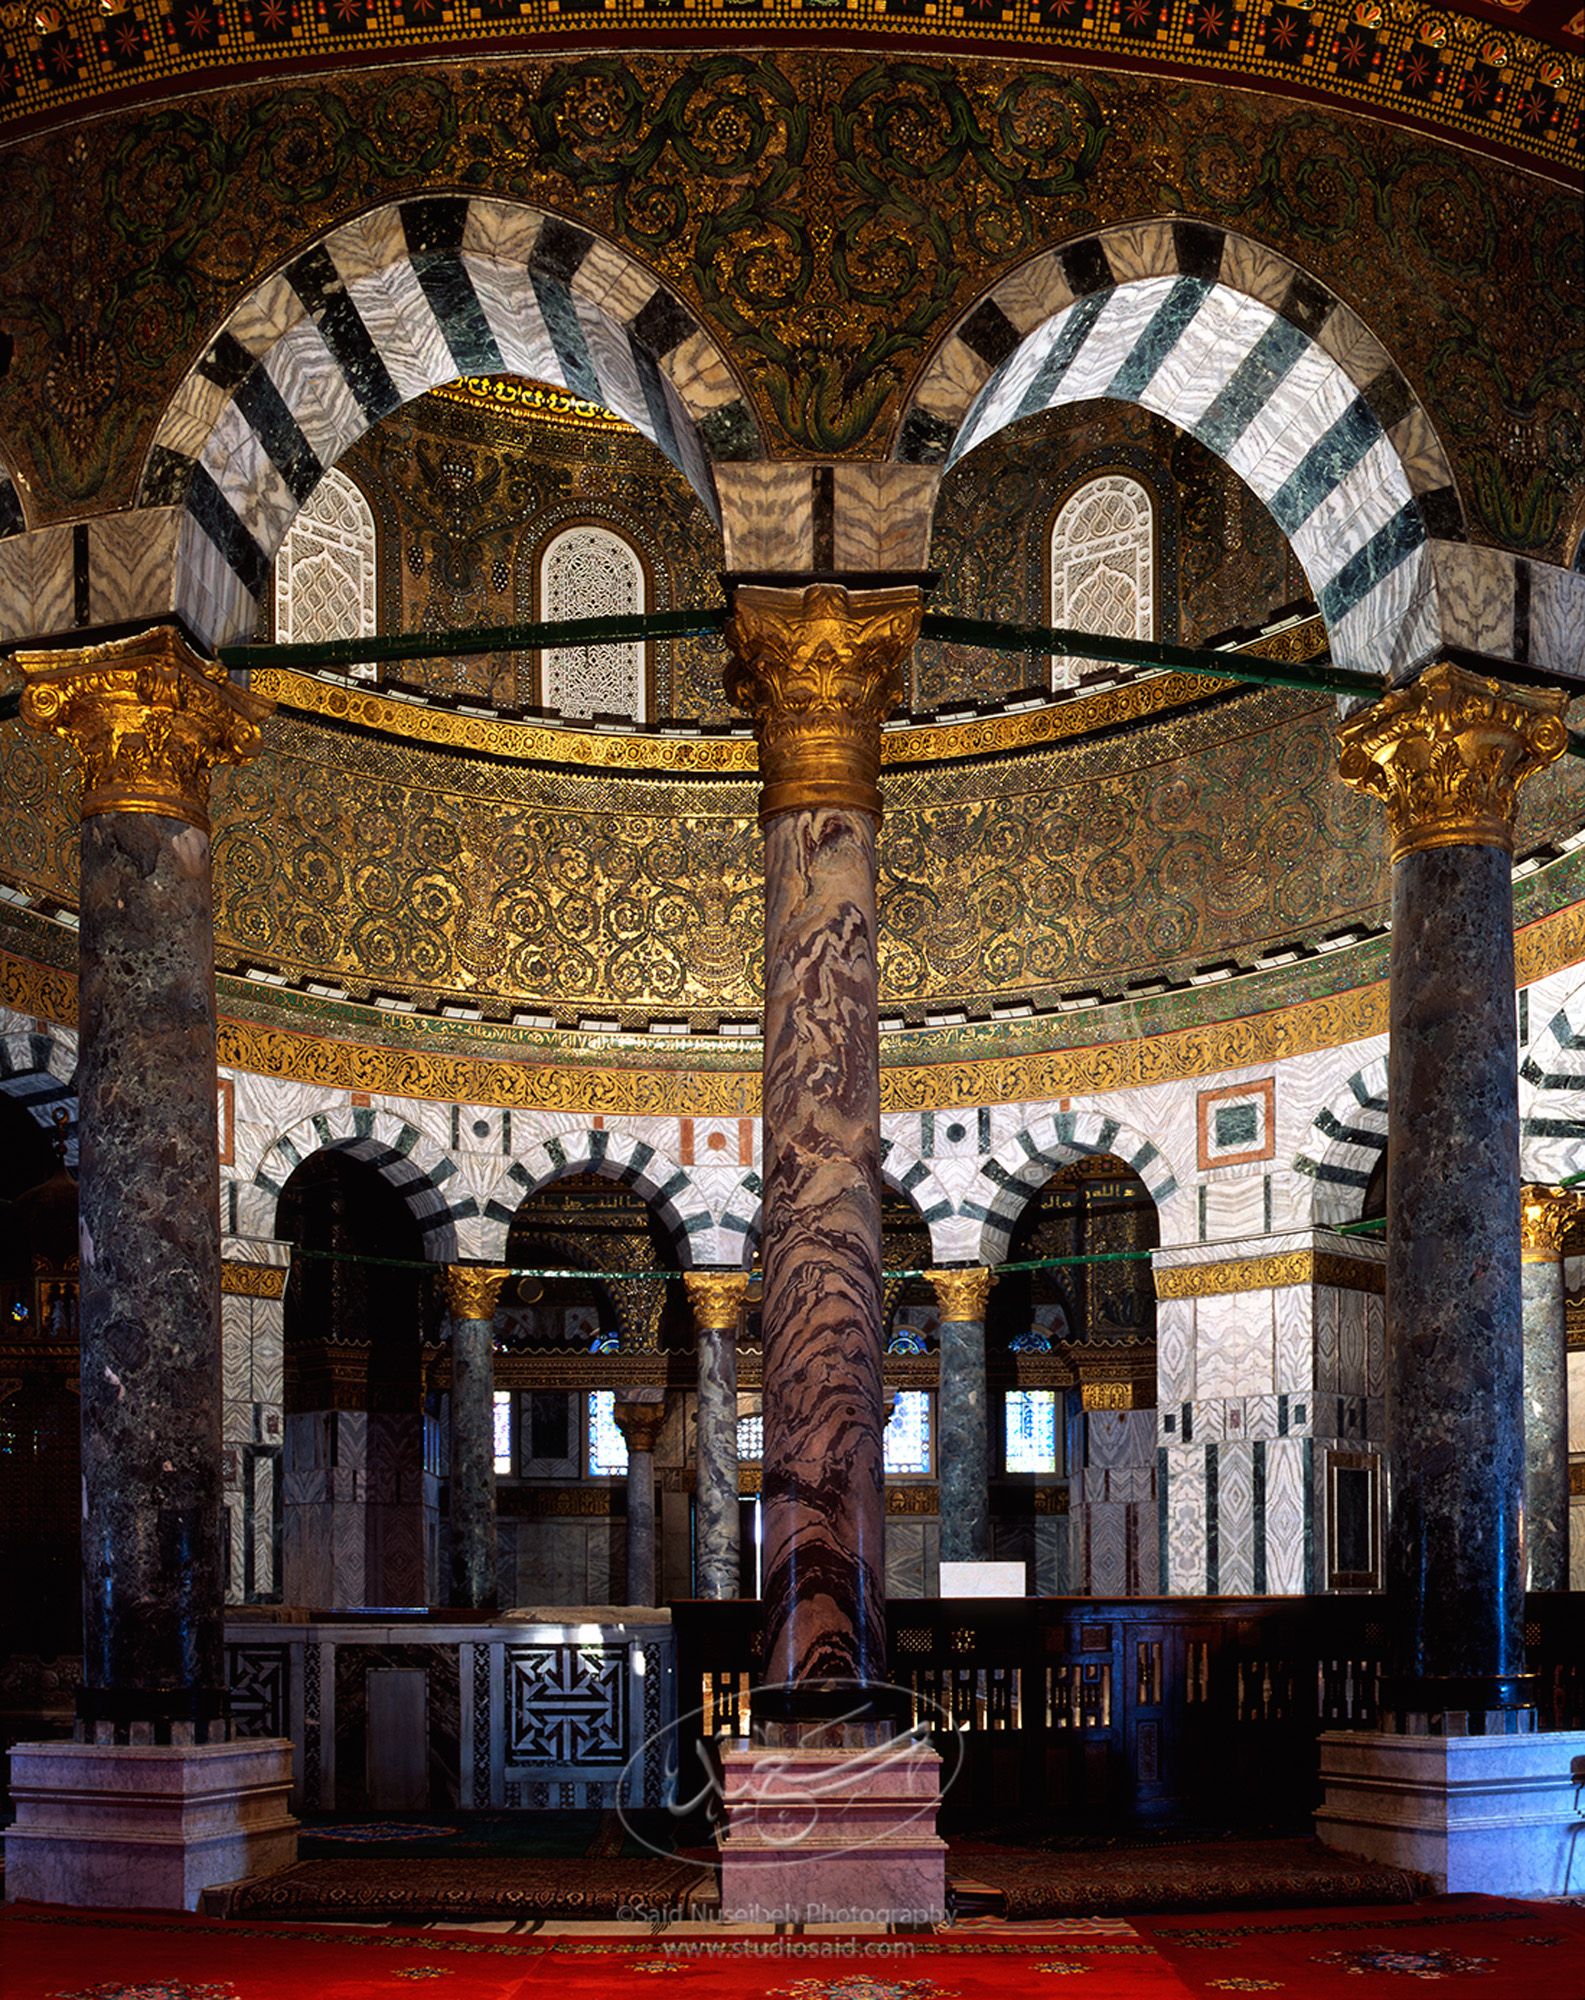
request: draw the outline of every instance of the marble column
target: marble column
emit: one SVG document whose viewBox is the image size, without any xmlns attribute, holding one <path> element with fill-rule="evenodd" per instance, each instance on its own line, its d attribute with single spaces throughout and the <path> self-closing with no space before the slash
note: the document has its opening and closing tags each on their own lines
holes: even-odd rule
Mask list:
<svg viewBox="0 0 1585 2000">
<path fill-rule="evenodd" d="M 928 1275 L 939 1304 L 939 1430 L 940 1556 L 943 1561 L 985 1561 L 992 1556 L 990 1496 L 991 1447 L 985 1359 L 985 1311 L 994 1272 L 980 1268 L 931 1270 Z"/>
<path fill-rule="evenodd" d="M 498 1603 L 497 1530 L 494 1461 L 494 1320 L 502 1286 L 510 1274 L 501 1268 L 457 1264 L 445 1267 L 444 1286 L 451 1327 L 449 1495 L 450 1587 L 448 1602 L 459 1609 L 494 1610 Z"/>
<path fill-rule="evenodd" d="M 80 1739 L 97 1744 L 199 1744 L 223 1740 L 227 1730 L 222 1655 L 220 1232 L 209 770 L 253 756 L 269 706 L 193 653 L 173 629 L 161 628 L 72 653 L 22 654 L 24 719 L 70 742 L 83 764 L 79 951 L 80 1317 L 85 1671 L 78 1706 Z"/>
<path fill-rule="evenodd" d="M 1525 1443 L 1525 1540 L 1528 1588 L 1536 1590 L 1566 1590 L 1569 1586 L 1569 1504 L 1566 1305 L 1563 1256 L 1565 1239 L 1572 1224 L 1585 1212 L 1585 1193 L 1530 1184 L 1521 1190 L 1521 1213 Z"/>
<path fill-rule="evenodd" d="M 697 1270 L 684 1274 L 684 1284 L 694 1315 L 696 1332 L 697 1384 L 695 1511 L 696 1585 L 699 1597 L 730 1600 L 740 1595 L 740 1527 L 738 1481 L 736 1354 L 738 1331 L 748 1280 L 743 1272 Z"/>
<path fill-rule="evenodd" d="M 1564 750 L 1563 693 L 1514 689 L 1440 663 L 1341 726 L 1340 772 L 1345 781 L 1387 803 L 1392 864 L 1386 1304 L 1388 1516 L 1385 1566 L 1391 1671 L 1384 1705 L 1411 1726 L 1503 1730 L 1530 1701 L 1522 1637 L 1524 1452 L 1516 1031 L 1511 858 L 1518 786 Z"/>
<path fill-rule="evenodd" d="M 659 1388 L 636 1388 L 617 1392 L 613 1414 L 629 1450 L 626 1483 L 626 1602 L 633 1606 L 653 1606 L 656 1601 L 657 1561 L 655 1487 L 655 1447 L 666 1416 L 665 1391 Z"/>
<path fill-rule="evenodd" d="M 921 592 L 910 586 L 851 591 L 834 583 L 737 587 L 728 628 L 727 696 L 753 715 L 760 759 L 766 878 L 763 1116 L 764 1550 L 765 1656 L 754 1716 L 760 1728 L 879 1713 L 885 1666 L 876 874 L 881 719 L 898 700 L 921 612 Z"/>
</svg>

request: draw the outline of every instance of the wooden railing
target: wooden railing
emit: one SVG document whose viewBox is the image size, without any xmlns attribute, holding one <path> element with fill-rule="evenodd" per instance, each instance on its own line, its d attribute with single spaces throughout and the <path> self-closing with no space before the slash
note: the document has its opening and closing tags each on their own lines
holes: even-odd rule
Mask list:
<svg viewBox="0 0 1585 2000">
<path fill-rule="evenodd" d="M 1036 1814 L 1050 1826 L 1149 1822 L 1259 1825 L 1302 1819 L 1318 1799 L 1316 1739 L 1323 1730 L 1375 1726 L 1386 1609 L 1379 1596 L 1319 1599 L 903 1600 L 888 1606 L 890 1676 L 943 1753 L 947 1826 L 1005 1823 Z M 677 1709 L 685 1732 L 702 1738 L 747 1734 L 760 1626 L 758 1603 L 685 1601 L 672 1605 L 678 1647 Z M 1542 1727 L 1585 1727 L 1585 1595 L 1531 1596 L 1525 1613 L 1529 1665 L 1540 1677 Z"/>
</svg>

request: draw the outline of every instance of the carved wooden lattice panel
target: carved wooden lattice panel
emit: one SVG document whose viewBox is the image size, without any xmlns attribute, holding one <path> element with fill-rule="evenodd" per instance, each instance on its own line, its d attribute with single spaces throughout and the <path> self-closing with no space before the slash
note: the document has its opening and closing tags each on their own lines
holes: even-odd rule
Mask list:
<svg viewBox="0 0 1585 2000">
<path fill-rule="evenodd" d="M 545 549 L 541 567 L 541 616 L 547 621 L 640 613 L 646 608 L 643 568 L 635 551 L 619 534 L 593 524 L 564 529 Z M 647 721 L 643 644 L 548 650 L 544 656 L 545 705 L 567 717 L 586 720 L 596 715 L 620 716 L 639 722 Z"/>
<path fill-rule="evenodd" d="M 629 1756 L 628 1695 L 629 1645 L 623 1644 L 557 1644 L 508 1648 L 506 1656 L 508 1714 L 507 1765 L 622 1765 Z"/>
<path fill-rule="evenodd" d="M 290 644 L 371 636 L 376 630 L 375 524 L 369 504 L 352 480 L 334 468 L 327 471 L 291 524 L 277 556 L 275 571 L 275 627 L 277 641 Z"/>
<path fill-rule="evenodd" d="M 1154 536 L 1151 498 L 1139 482 L 1122 473 L 1107 473 L 1085 483 L 1064 503 L 1053 525 L 1051 547 L 1052 623 L 1069 629 L 1148 640 L 1154 632 Z M 1060 655 L 1052 661 L 1054 688 L 1075 686 L 1081 672 L 1098 664 Z"/>
</svg>

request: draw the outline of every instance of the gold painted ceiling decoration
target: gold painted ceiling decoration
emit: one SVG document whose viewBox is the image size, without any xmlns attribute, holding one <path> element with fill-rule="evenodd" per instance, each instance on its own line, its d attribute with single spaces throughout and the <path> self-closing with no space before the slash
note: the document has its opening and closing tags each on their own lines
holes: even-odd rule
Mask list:
<svg viewBox="0 0 1585 2000">
<path fill-rule="evenodd" d="M 685 21 L 690 45 L 736 47 L 808 41 L 905 50 L 950 44 L 996 54 L 1213 78 L 1329 99 L 1534 161 L 1563 165 L 1578 157 L 1582 69 L 1571 25 L 1548 23 L 1545 0 L 1514 0 L 1500 9 L 1447 5 L 1432 11 L 1410 0 L 1121 0 L 691 0 L 513 0 L 318 0 L 46 0 L 37 7 L 13 2 L 0 9 L 0 122 L 32 127 L 58 121 L 80 107 L 158 88 L 189 89 L 278 65 L 359 64 L 414 53 L 458 55 L 563 48 L 571 41 L 618 49 L 666 46 Z M 1522 32 L 1532 20 L 1543 40 Z"/>
</svg>

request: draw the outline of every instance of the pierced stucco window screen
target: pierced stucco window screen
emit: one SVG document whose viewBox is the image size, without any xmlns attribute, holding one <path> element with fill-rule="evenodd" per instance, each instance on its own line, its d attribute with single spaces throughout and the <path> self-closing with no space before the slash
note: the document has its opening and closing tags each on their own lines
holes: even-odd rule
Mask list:
<svg viewBox="0 0 1585 2000">
<path fill-rule="evenodd" d="M 1143 484 L 1123 473 L 1106 473 L 1084 483 L 1063 503 L 1052 525 L 1051 550 L 1051 624 L 1072 630 L 1143 640 L 1153 638 L 1155 617 L 1154 534 L 1152 500 Z M 1053 689 L 1075 687 L 1086 663 L 1072 656 L 1054 656 L 1051 663 Z"/>
<path fill-rule="evenodd" d="M 292 522 L 275 560 L 275 638 L 282 644 L 360 639 L 374 635 L 377 626 L 375 521 L 369 503 L 351 478 L 334 468 L 327 471 Z M 351 677 L 375 680 L 378 669 L 370 664 L 350 667 Z"/>
<path fill-rule="evenodd" d="M 641 614 L 646 610 L 644 569 L 636 550 L 616 531 L 585 523 L 564 529 L 547 544 L 540 563 L 540 616 L 543 621 Z M 554 649 L 543 654 L 543 698 L 545 706 L 571 719 L 587 720 L 599 714 L 621 717 L 640 723 L 648 722 L 644 642 Z"/>
</svg>

